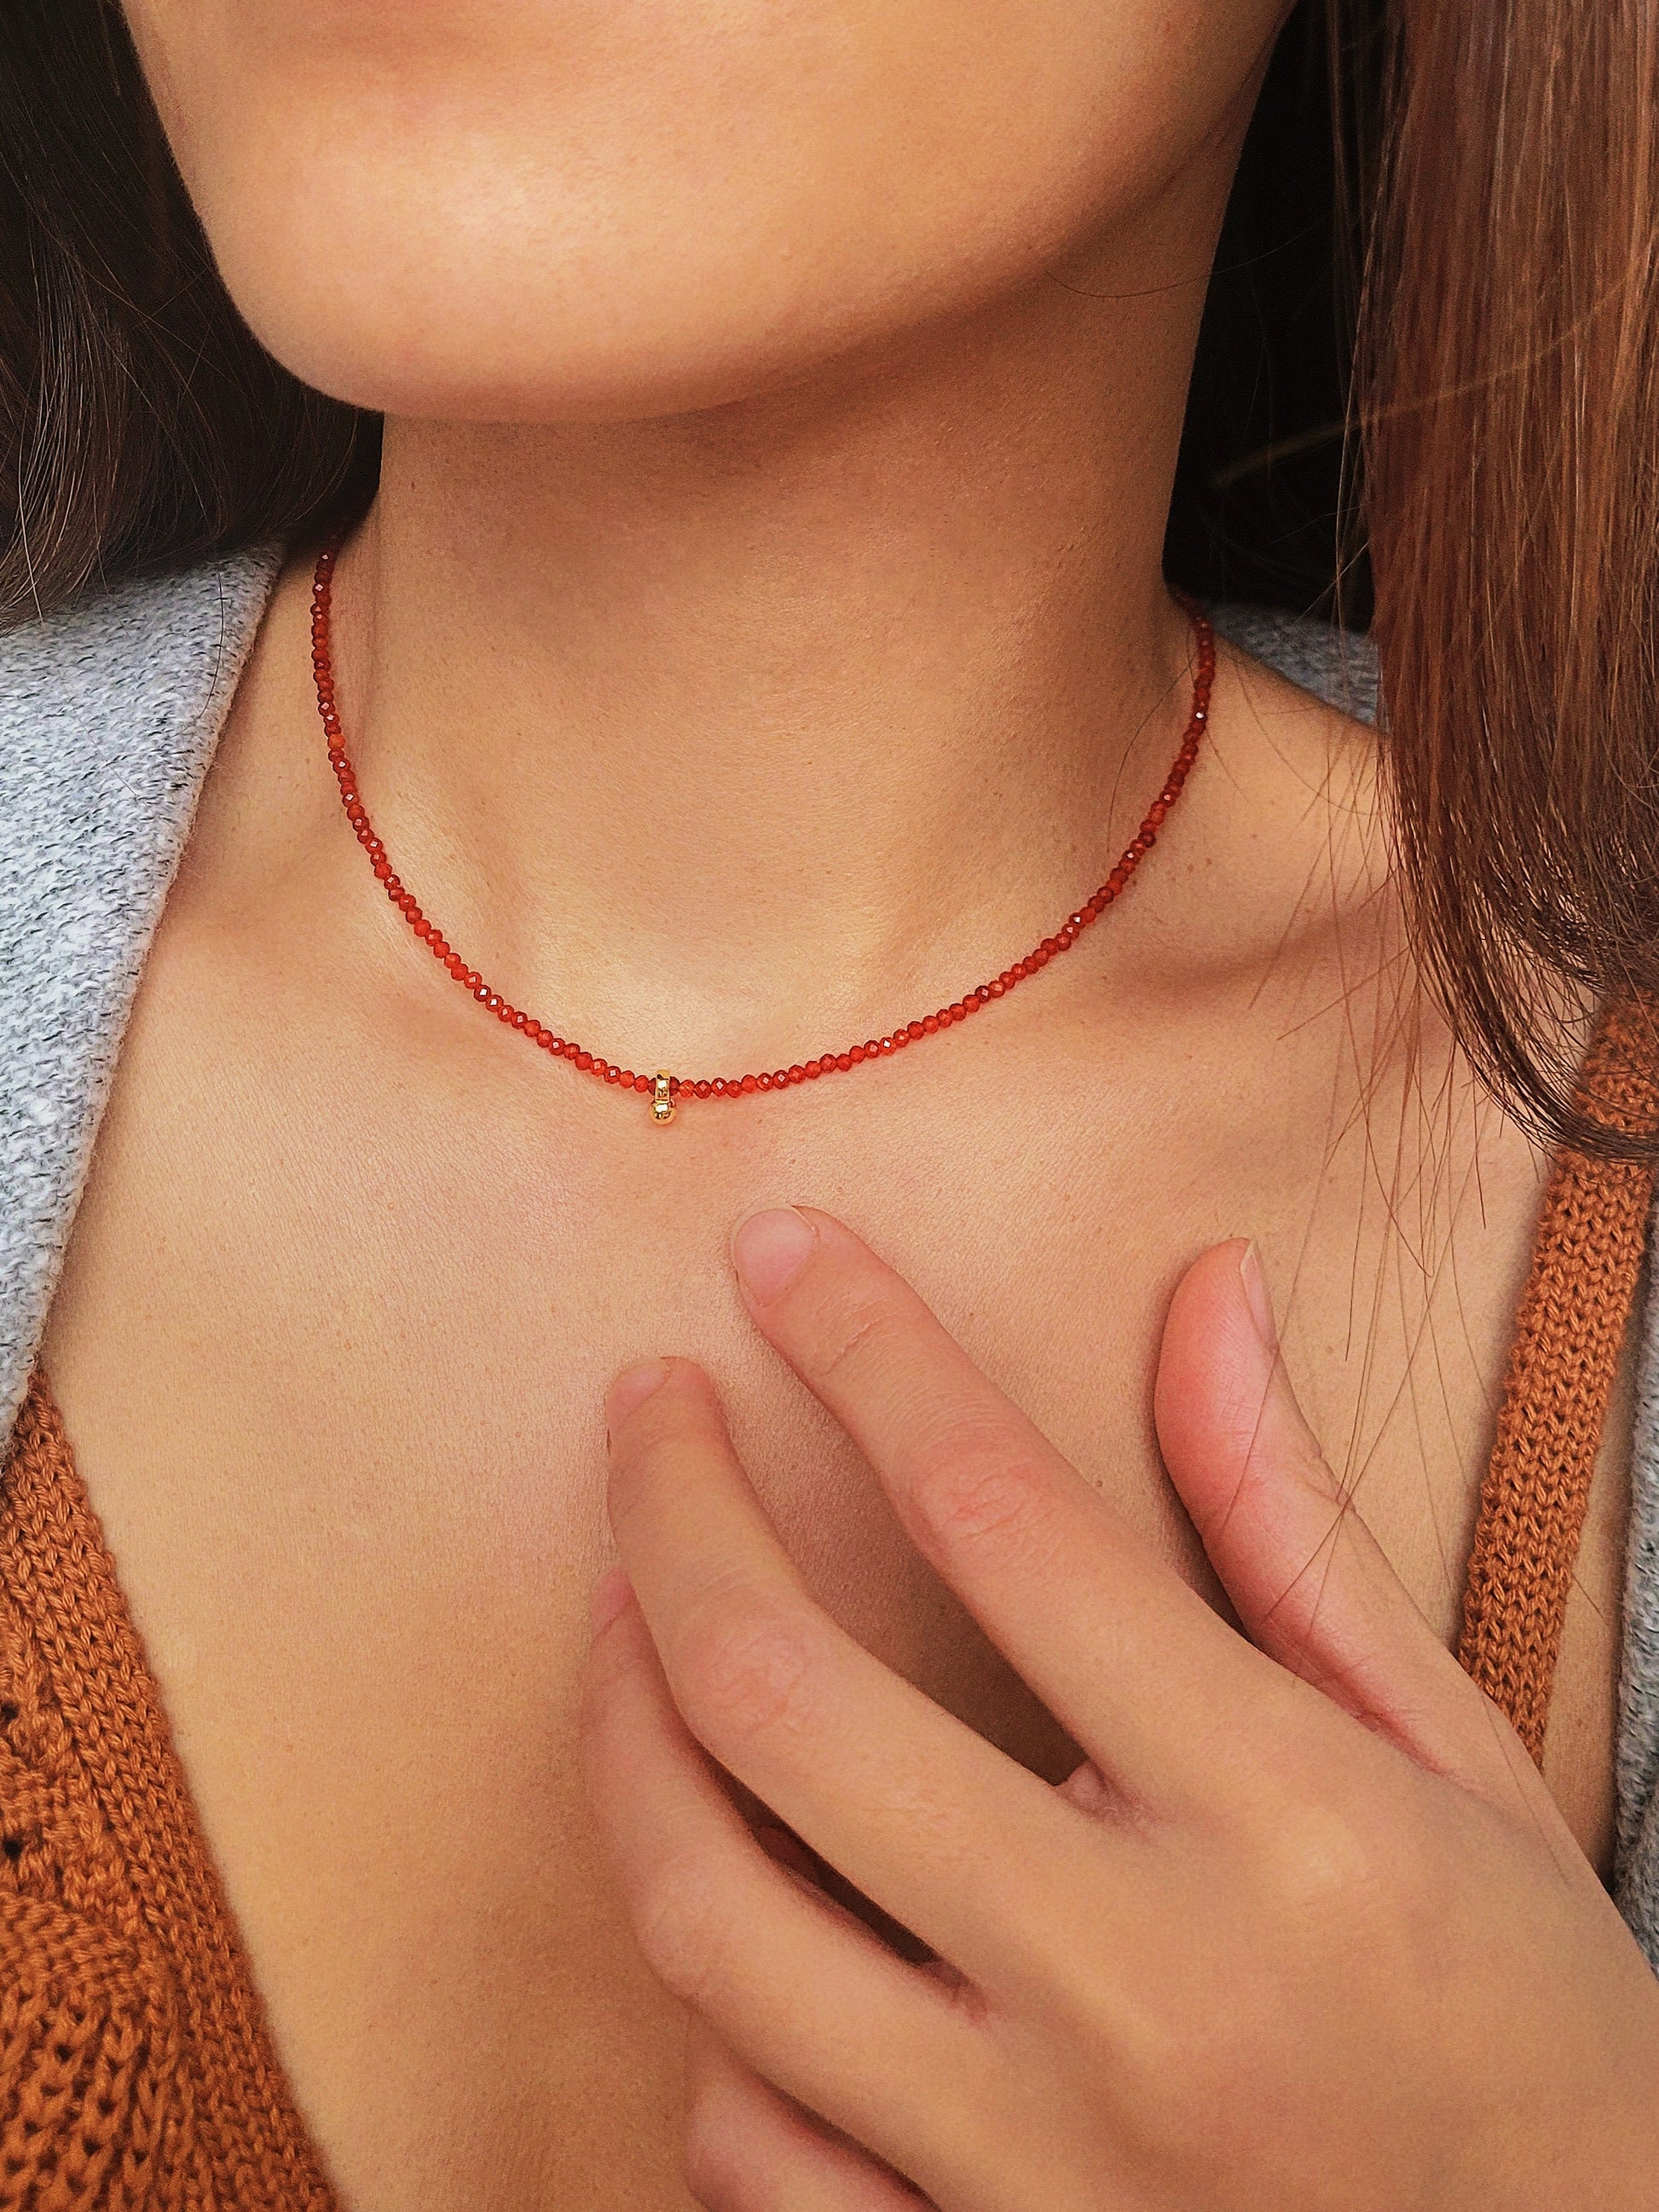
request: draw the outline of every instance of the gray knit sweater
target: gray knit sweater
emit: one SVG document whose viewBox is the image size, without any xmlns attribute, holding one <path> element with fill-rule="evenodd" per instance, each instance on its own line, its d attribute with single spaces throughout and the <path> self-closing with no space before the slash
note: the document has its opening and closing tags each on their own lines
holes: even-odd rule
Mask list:
<svg viewBox="0 0 1659 2212">
<path fill-rule="evenodd" d="M 73 608 L 0 636 L 0 1436 L 9 1433 L 52 1293 L 143 963 L 191 819 L 200 785 L 276 568 L 269 551 L 90 596 Z M 1659 1967 L 1659 1303 L 1651 1295 L 1644 1317 L 1636 1418 L 1618 1774 L 1620 1903 L 1650 1958 Z M 1373 720 L 1376 673 L 1364 643 L 1310 623 L 1235 607 L 1217 611 L 1218 627 L 1309 690 Z"/>
</svg>

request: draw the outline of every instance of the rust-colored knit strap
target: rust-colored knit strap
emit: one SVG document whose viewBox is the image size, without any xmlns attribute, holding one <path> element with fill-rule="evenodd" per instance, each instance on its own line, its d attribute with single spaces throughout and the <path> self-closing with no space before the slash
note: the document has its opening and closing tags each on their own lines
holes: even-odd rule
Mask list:
<svg viewBox="0 0 1659 2212">
<path fill-rule="evenodd" d="M 1551 1693 L 1589 1491 L 1645 1248 L 1655 1173 L 1650 1166 L 1587 1156 L 1562 1147 L 1553 1164 L 1519 1312 L 1491 1461 L 1485 1478 L 1466 1588 L 1459 1658 L 1468 1673 L 1508 1714 L 1534 1759 L 1541 1759 Z M 1613 1006 L 1601 1018 L 1579 1079 L 1579 1102 L 1599 1120 L 1629 1134 L 1646 1133 L 1659 1123 L 1659 1033 L 1651 1001 Z"/>
<path fill-rule="evenodd" d="M 110 1558 L 42 1376 L 35 1375 L 9 1443 L 0 1493 L 0 2212 L 337 2212 L 335 2200 L 280 2068 L 245 1954 Z"/>
</svg>

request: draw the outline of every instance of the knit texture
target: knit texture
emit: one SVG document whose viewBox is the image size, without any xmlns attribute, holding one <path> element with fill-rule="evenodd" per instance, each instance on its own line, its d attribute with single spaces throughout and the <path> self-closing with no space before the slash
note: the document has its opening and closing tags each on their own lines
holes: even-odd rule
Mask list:
<svg viewBox="0 0 1659 2212">
<path fill-rule="evenodd" d="M 1468 1573 L 1459 1657 L 1468 1672 L 1508 1714 L 1535 1760 L 1541 1761 L 1549 1701 L 1596 1459 L 1644 1257 L 1655 1182 L 1652 1167 L 1589 1157 L 1563 1147 L 1553 1164 L 1522 1298 Z M 1616 1006 L 1601 1020 L 1578 1081 L 1579 1103 L 1597 1120 L 1629 1135 L 1650 1135 L 1659 1115 L 1659 1044 L 1650 1006 Z"/>
<path fill-rule="evenodd" d="M 1617 1763 L 1618 1814 L 1615 1898 L 1654 1966 L 1659 1972 L 1659 1297 L 1650 1256 L 1638 1367 L 1632 1459 L 1632 1496 L 1627 1539 Z"/>
<path fill-rule="evenodd" d="M 54 1409 L 38 1381 L 27 1392 L 13 1434 L 0 1505 L 0 2209 L 12 2212 L 332 2212 L 333 2202 L 276 2063 L 238 1936 L 205 1844 L 159 1699 Z"/>
</svg>

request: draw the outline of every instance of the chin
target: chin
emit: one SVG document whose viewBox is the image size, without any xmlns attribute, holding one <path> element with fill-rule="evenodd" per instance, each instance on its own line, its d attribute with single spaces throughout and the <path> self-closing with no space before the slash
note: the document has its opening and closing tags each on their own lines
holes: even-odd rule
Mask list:
<svg viewBox="0 0 1659 2212">
<path fill-rule="evenodd" d="M 266 348 L 304 380 L 338 398 L 393 414 L 507 422 L 627 419 L 719 405 L 769 392 L 972 307 L 1096 239 L 1164 190 L 1247 80 L 1283 0 L 1182 0 L 1172 30 L 1164 0 L 1018 0 L 989 12 L 961 0 L 906 0 L 874 8 L 842 0 L 703 0 L 672 9 L 635 0 L 556 6 L 510 0 L 485 10 L 433 0 L 396 11 L 356 0 L 246 0 L 246 10 L 201 9 L 190 0 L 128 0 L 128 15 L 167 132 L 231 297 Z"/>
<path fill-rule="evenodd" d="M 415 161 L 406 138 L 377 140 L 362 121 L 319 143 L 312 114 L 266 123 L 192 187 L 227 289 L 263 345 L 302 380 L 340 400 L 397 416 L 469 422 L 605 422 L 704 410 L 769 394 L 972 312 L 1054 262 L 1093 212 L 1048 189 L 1041 174 L 996 198 L 994 222 L 975 202 L 981 180 L 936 177 L 908 198 L 901 222 L 880 205 L 895 190 L 878 173 L 859 185 L 813 164 L 701 145 L 671 163 L 586 166 L 515 143 L 422 134 Z"/>
<path fill-rule="evenodd" d="M 258 202 L 258 235 L 245 240 L 228 224 L 215 242 L 228 289 L 260 342 L 296 376 L 334 398 L 388 414 L 465 422 L 606 422 L 709 409 L 772 393 L 874 356 L 972 312 L 1042 266 L 1041 253 L 1015 250 L 959 268 L 906 266 L 872 248 L 842 258 L 832 242 L 778 236 L 735 206 L 702 228 L 538 222 L 520 226 L 505 256 L 502 231 L 486 223 L 428 229 L 412 252 L 406 201 L 394 181 L 386 197 L 403 200 L 404 220 L 380 222 L 369 192 L 330 226 L 327 265 L 301 246 L 297 226 L 269 223 L 270 197 Z"/>
<path fill-rule="evenodd" d="M 292 230 L 216 241 L 222 272 L 239 309 L 266 349 L 303 381 L 338 399 L 394 416 L 465 422 L 615 422 L 714 408 L 786 389 L 827 366 L 883 347 L 915 322 L 915 288 L 902 279 L 837 289 L 826 284 L 824 266 L 753 240 L 735 216 L 703 239 L 660 234 L 584 236 L 572 226 L 538 226 L 533 238 L 517 237 L 511 266 L 502 266 L 500 233 L 447 230 L 411 254 L 406 226 L 378 224 L 361 198 L 351 218 L 331 227 L 328 266 L 288 247 Z"/>
</svg>

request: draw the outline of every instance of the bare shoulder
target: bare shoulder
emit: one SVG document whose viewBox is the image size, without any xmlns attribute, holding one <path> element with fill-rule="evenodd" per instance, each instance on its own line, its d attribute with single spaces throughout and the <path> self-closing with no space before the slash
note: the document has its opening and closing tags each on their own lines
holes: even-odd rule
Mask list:
<svg viewBox="0 0 1659 2212">
<path fill-rule="evenodd" d="M 1189 981 L 1195 961 L 1228 988 L 1271 970 L 1281 987 L 1295 975 L 1318 997 L 1325 995 L 1337 970 L 1386 965 L 1397 980 L 1404 975 L 1401 915 L 1393 871 L 1378 735 L 1370 719 L 1376 702 L 1375 662 L 1365 639 L 1267 610 L 1217 609 L 1218 653 L 1207 742 L 1179 818 L 1160 848 L 1160 907 L 1169 957 Z"/>
</svg>

